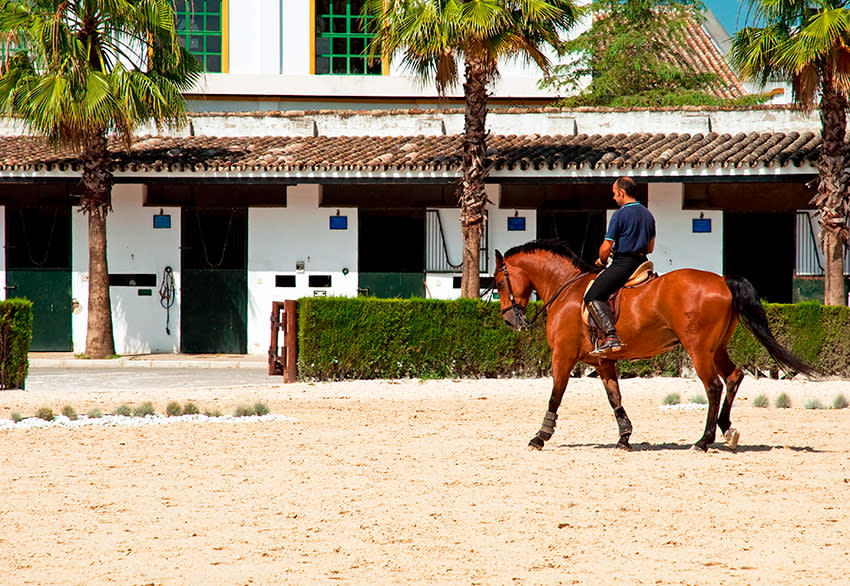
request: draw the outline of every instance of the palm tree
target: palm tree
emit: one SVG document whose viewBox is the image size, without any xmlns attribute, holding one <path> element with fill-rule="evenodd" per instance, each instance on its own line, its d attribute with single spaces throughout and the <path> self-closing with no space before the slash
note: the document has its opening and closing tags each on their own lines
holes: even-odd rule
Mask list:
<svg viewBox="0 0 850 586">
<path fill-rule="evenodd" d="M 544 46 L 560 47 L 560 34 L 575 24 L 580 12 L 572 0 L 366 0 L 364 7 L 367 30 L 374 34 L 369 46 L 370 57 L 380 56 L 390 60 L 399 54 L 408 68 L 422 80 L 434 80 L 441 96 L 459 81 L 459 60 L 463 59 L 464 71 L 465 126 L 462 142 L 462 177 L 458 190 L 463 241 L 461 297 L 477 298 L 480 290 L 479 258 L 486 203 L 485 181 L 490 169 L 486 146 L 486 125 L 488 86 L 499 76 L 498 63 L 504 58 L 519 57 L 536 64 L 546 73 L 551 65 L 543 50 Z"/>
<path fill-rule="evenodd" d="M 109 291 L 106 237 L 106 217 L 111 208 L 112 173 L 108 137 L 116 134 L 129 149 L 134 131 L 140 124 L 151 121 L 179 126 L 186 121 L 185 102 L 181 94 L 196 81 L 201 65 L 176 40 L 173 10 L 168 0 L 0 0 L 0 35 L 13 39 L 19 50 L 8 56 L 0 71 L 0 111 L 5 116 L 21 119 L 33 133 L 44 136 L 54 146 L 74 149 L 81 161 L 83 194 L 80 208 L 88 217 L 89 259 L 89 291 L 87 332 L 85 354 L 92 358 L 104 358 L 115 354 Z"/>
<path fill-rule="evenodd" d="M 822 130 L 822 148 L 816 163 L 819 173 L 818 190 L 811 202 L 819 210 L 824 261 L 825 286 L 824 303 L 831 305 L 846 305 L 843 271 L 843 251 L 848 239 L 848 216 L 850 212 L 850 176 L 846 171 L 850 162 L 845 138 L 850 76 L 850 13 L 847 0 L 821 0 L 817 2 L 802 0 L 749 0 L 752 19 L 760 25 L 741 29 L 733 38 L 732 61 L 745 78 L 753 77 L 763 82 L 778 78 L 791 78 L 795 103 L 810 111 L 819 99 Z"/>
</svg>

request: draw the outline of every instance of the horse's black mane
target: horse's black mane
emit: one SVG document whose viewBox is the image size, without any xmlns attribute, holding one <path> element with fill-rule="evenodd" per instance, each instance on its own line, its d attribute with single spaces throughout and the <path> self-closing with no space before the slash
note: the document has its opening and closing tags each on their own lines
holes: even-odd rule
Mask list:
<svg viewBox="0 0 850 586">
<path fill-rule="evenodd" d="M 583 272 L 598 272 L 600 268 L 588 263 L 575 254 L 564 241 L 557 239 L 545 239 L 541 240 L 535 240 L 509 249 L 504 255 L 505 259 L 519 253 L 527 253 L 540 250 L 547 251 L 565 258 Z"/>
</svg>

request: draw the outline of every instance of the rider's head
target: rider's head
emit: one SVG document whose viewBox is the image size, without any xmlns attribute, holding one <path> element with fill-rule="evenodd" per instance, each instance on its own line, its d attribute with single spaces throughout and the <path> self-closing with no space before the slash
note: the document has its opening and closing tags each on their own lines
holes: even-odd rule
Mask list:
<svg viewBox="0 0 850 586">
<path fill-rule="evenodd" d="M 616 180 L 613 185 L 612 190 L 615 202 L 621 206 L 632 201 L 636 201 L 637 190 L 637 186 L 634 180 L 629 177 L 621 177 Z"/>
</svg>

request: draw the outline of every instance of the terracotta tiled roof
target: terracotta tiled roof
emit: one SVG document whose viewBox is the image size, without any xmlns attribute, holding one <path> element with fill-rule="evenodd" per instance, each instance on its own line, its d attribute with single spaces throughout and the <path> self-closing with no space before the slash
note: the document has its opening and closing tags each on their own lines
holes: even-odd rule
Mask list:
<svg viewBox="0 0 850 586">
<path fill-rule="evenodd" d="M 137 140 L 132 151 L 128 152 L 115 142 L 111 144 L 114 155 L 113 171 L 142 176 L 166 172 L 260 172 L 296 175 L 300 172 L 377 172 L 391 170 L 414 172 L 430 171 L 455 172 L 460 168 L 460 136 L 377 137 L 167 137 L 145 136 Z M 644 133 L 609 135 L 548 136 L 532 135 L 498 135 L 488 137 L 488 149 L 494 170 L 571 170 L 703 168 L 796 167 L 814 162 L 822 139 L 816 133 L 754 133 L 747 134 L 656 134 Z M 54 151 L 40 139 L 31 137 L 0 137 L 0 175 L 80 170 L 74 153 Z"/>
<path fill-rule="evenodd" d="M 712 37 L 701 24 L 689 18 L 681 39 L 677 38 L 671 41 L 670 37 L 666 37 L 671 50 L 677 52 L 678 58 L 685 61 L 695 73 L 714 74 L 718 79 L 707 88 L 709 93 L 719 98 L 728 99 L 740 97 L 747 93 L 726 60 Z M 668 53 L 668 59 L 672 62 L 676 60 Z M 596 16 L 600 19 L 604 17 L 601 15 Z"/>
<path fill-rule="evenodd" d="M 697 73 L 708 73 L 715 74 L 719 80 L 711 86 L 711 93 L 726 99 L 739 97 L 745 94 L 743 87 L 711 37 L 701 25 L 695 22 L 691 21 L 688 26 L 682 54 L 685 59 Z"/>
</svg>

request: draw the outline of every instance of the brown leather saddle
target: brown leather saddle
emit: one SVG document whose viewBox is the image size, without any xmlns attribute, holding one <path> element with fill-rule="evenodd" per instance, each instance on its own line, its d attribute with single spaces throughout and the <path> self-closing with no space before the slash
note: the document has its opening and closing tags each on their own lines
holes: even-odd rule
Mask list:
<svg viewBox="0 0 850 586">
<path fill-rule="evenodd" d="M 620 312 L 620 294 L 623 289 L 630 288 L 635 288 L 644 285 L 658 277 L 658 274 L 654 270 L 654 264 L 650 261 L 644 261 L 633 273 L 622 287 L 609 296 L 608 302 L 611 307 L 615 325 L 618 320 Z M 599 331 L 594 321 L 590 318 L 586 305 L 582 301 L 582 320 L 590 329 L 592 334 Z M 589 282 L 585 292 L 594 284 L 595 278 Z"/>
</svg>

